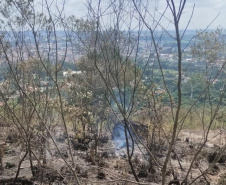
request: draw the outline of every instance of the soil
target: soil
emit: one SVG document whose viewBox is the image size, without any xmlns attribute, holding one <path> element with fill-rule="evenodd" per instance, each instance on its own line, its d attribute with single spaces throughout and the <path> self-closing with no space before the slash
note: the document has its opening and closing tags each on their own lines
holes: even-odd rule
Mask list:
<svg viewBox="0 0 226 185">
<path fill-rule="evenodd" d="M 82 185 L 107 184 L 136 184 L 127 160 L 127 152 L 125 147 L 121 148 L 116 147 L 110 133 L 106 133 L 105 138 L 100 139 L 100 144 L 96 158 L 93 149 L 93 141 L 85 140 L 79 142 L 78 139 L 72 146 L 73 158 L 76 164 L 75 169 Z M 32 159 L 36 175 L 32 175 L 29 158 L 28 157 L 22 162 L 18 179 L 15 181 L 17 171 L 19 162 L 26 153 L 18 140 L 15 142 L 6 142 L 3 160 L 3 170 L 0 175 L 0 184 L 72 184 L 76 184 L 74 177 L 66 164 L 52 142 L 48 142 L 47 159 L 46 165 L 39 165 L 34 156 Z M 210 170 L 193 183 L 198 185 L 215 184 L 226 185 L 226 153 L 218 157 L 219 150 L 226 144 L 226 131 L 213 130 L 209 134 L 208 141 L 204 146 L 197 158 L 193 164 L 192 173 L 189 174 L 188 178 L 190 182 L 211 166 Z M 197 150 L 202 146 L 203 140 L 203 132 L 195 130 L 182 130 L 179 135 L 169 163 L 169 169 L 167 172 L 167 184 L 175 178 L 180 182 L 186 177 L 186 173 Z M 161 184 L 161 168 L 152 163 L 142 145 L 135 145 L 135 151 L 133 155 L 133 163 L 137 174 L 141 182 L 145 184 L 154 185 Z M 55 129 L 54 133 L 54 137 L 64 159 L 71 165 L 72 163 L 64 133 L 60 127 Z M 158 162 L 162 165 L 167 151 L 167 147 L 163 141 L 155 150 Z M 34 153 L 38 156 L 39 150 L 33 146 Z M 70 139 L 73 140 L 74 134 L 70 131 Z M 157 151 L 158 147 L 162 149 Z"/>
</svg>

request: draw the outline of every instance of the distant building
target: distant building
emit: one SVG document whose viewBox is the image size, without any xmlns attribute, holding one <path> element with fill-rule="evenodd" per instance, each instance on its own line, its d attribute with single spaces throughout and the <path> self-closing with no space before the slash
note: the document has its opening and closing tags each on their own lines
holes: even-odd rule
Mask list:
<svg viewBox="0 0 226 185">
<path fill-rule="evenodd" d="M 155 91 L 156 96 L 157 95 L 160 95 L 165 93 L 165 90 L 160 88 L 157 88 Z"/>
<path fill-rule="evenodd" d="M 64 77 L 68 77 L 74 75 L 78 74 L 77 75 L 83 74 L 82 73 L 82 71 L 64 71 L 63 74 Z"/>
<path fill-rule="evenodd" d="M 189 58 L 188 59 L 187 57 L 186 62 L 192 62 L 193 60 Z"/>
</svg>

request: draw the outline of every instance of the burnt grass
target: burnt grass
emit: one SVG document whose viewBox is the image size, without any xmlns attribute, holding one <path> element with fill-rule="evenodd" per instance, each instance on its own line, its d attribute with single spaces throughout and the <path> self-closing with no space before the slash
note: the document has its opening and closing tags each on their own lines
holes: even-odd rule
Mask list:
<svg viewBox="0 0 226 185">
<path fill-rule="evenodd" d="M 0 185 L 7 185 L 16 184 L 20 185 L 41 184 L 76 184 L 74 176 L 71 171 L 64 161 L 65 159 L 71 165 L 72 163 L 65 134 L 60 127 L 54 137 L 59 148 L 60 152 L 55 148 L 53 142 L 48 142 L 46 152 L 47 159 L 45 165 L 40 157 L 40 151 L 39 144 L 37 140 L 33 143 L 32 148 L 33 154 L 31 158 L 33 166 L 33 170 L 31 170 L 29 154 L 27 155 L 21 165 L 19 175 L 17 179 L 15 178 L 18 170 L 18 166 L 19 162 L 25 153 L 25 148 L 21 142 L 19 136 L 10 137 L 6 136 L 11 140 L 4 139 L 6 143 L 3 158 L 3 170 L 0 174 Z M 74 133 L 70 131 L 70 142 L 72 149 L 73 157 L 76 164 L 75 170 L 82 185 L 89 184 L 136 184 L 128 163 L 126 147 L 119 147 L 115 146 L 114 138 L 108 131 L 95 141 L 93 136 L 89 132 L 85 138 L 76 138 Z M 226 183 L 226 153 L 220 154 L 221 148 L 219 138 L 215 137 L 211 142 L 207 142 L 194 162 L 192 168 L 192 173 L 188 176 L 188 180 L 190 181 L 200 175 L 205 169 L 209 168 L 203 176 L 202 175 L 192 184 L 203 185 L 214 183 L 222 185 Z M 171 156 L 167 173 L 167 184 L 174 182 L 182 182 L 194 156 L 201 146 L 200 134 L 198 131 L 184 130 L 179 136 Z M 136 173 L 141 182 L 153 185 L 161 184 L 161 168 L 152 161 L 143 147 L 139 144 L 135 144 L 134 148 L 134 152 L 132 160 Z M 155 156 L 159 164 L 163 165 L 167 150 L 166 140 L 162 139 L 149 147 Z M 95 144 L 98 144 L 98 149 L 95 151 Z M 40 163 L 36 161 L 39 159 Z M 190 134 L 192 131 L 193 135 Z"/>
</svg>

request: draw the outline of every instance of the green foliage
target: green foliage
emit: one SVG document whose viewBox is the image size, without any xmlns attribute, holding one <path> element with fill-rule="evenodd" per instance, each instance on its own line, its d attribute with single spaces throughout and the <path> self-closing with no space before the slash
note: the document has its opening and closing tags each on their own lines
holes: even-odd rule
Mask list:
<svg viewBox="0 0 226 185">
<path fill-rule="evenodd" d="M 202 58 L 204 58 L 207 62 L 212 63 L 219 59 L 219 57 L 224 51 L 224 41 L 221 36 L 222 30 L 218 28 L 214 31 L 208 32 L 198 32 L 197 34 L 196 43 L 195 41 L 194 46 L 191 47 L 191 50 L 193 57 Z"/>
</svg>

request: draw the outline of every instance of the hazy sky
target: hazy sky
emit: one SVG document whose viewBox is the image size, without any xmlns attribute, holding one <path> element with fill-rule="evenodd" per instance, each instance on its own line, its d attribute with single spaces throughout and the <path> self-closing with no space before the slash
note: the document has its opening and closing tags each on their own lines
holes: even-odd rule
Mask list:
<svg viewBox="0 0 226 185">
<path fill-rule="evenodd" d="M 193 18 L 191 22 L 190 28 L 193 29 L 204 29 L 219 13 L 219 15 L 212 25 L 211 24 L 210 28 L 216 28 L 219 26 L 226 28 L 226 0 L 187 0 L 187 2 L 186 7 L 184 12 L 184 16 L 188 19 L 192 11 L 192 8 L 195 3 L 195 8 Z M 183 24 L 183 23 L 181 25 L 185 26 Z"/>
<path fill-rule="evenodd" d="M 187 3 L 184 11 L 183 18 L 181 21 L 180 27 L 183 28 L 186 26 L 187 21 L 188 21 L 191 14 L 193 5 L 195 4 L 195 9 L 194 13 L 193 18 L 189 27 L 189 29 L 204 29 L 219 13 L 219 15 L 212 25 L 210 27 L 211 29 L 215 29 L 219 26 L 225 28 L 226 28 L 226 0 L 187 0 Z M 65 9 L 67 15 L 71 15 L 73 14 L 77 17 L 81 17 L 85 16 L 86 11 L 85 0 L 66 0 Z M 166 4 L 166 0 L 156 0 L 159 1 L 158 8 L 160 11 L 163 10 Z M 175 0 L 175 3 L 179 3 L 179 0 Z M 95 2 L 95 0 L 92 1 Z"/>
</svg>

